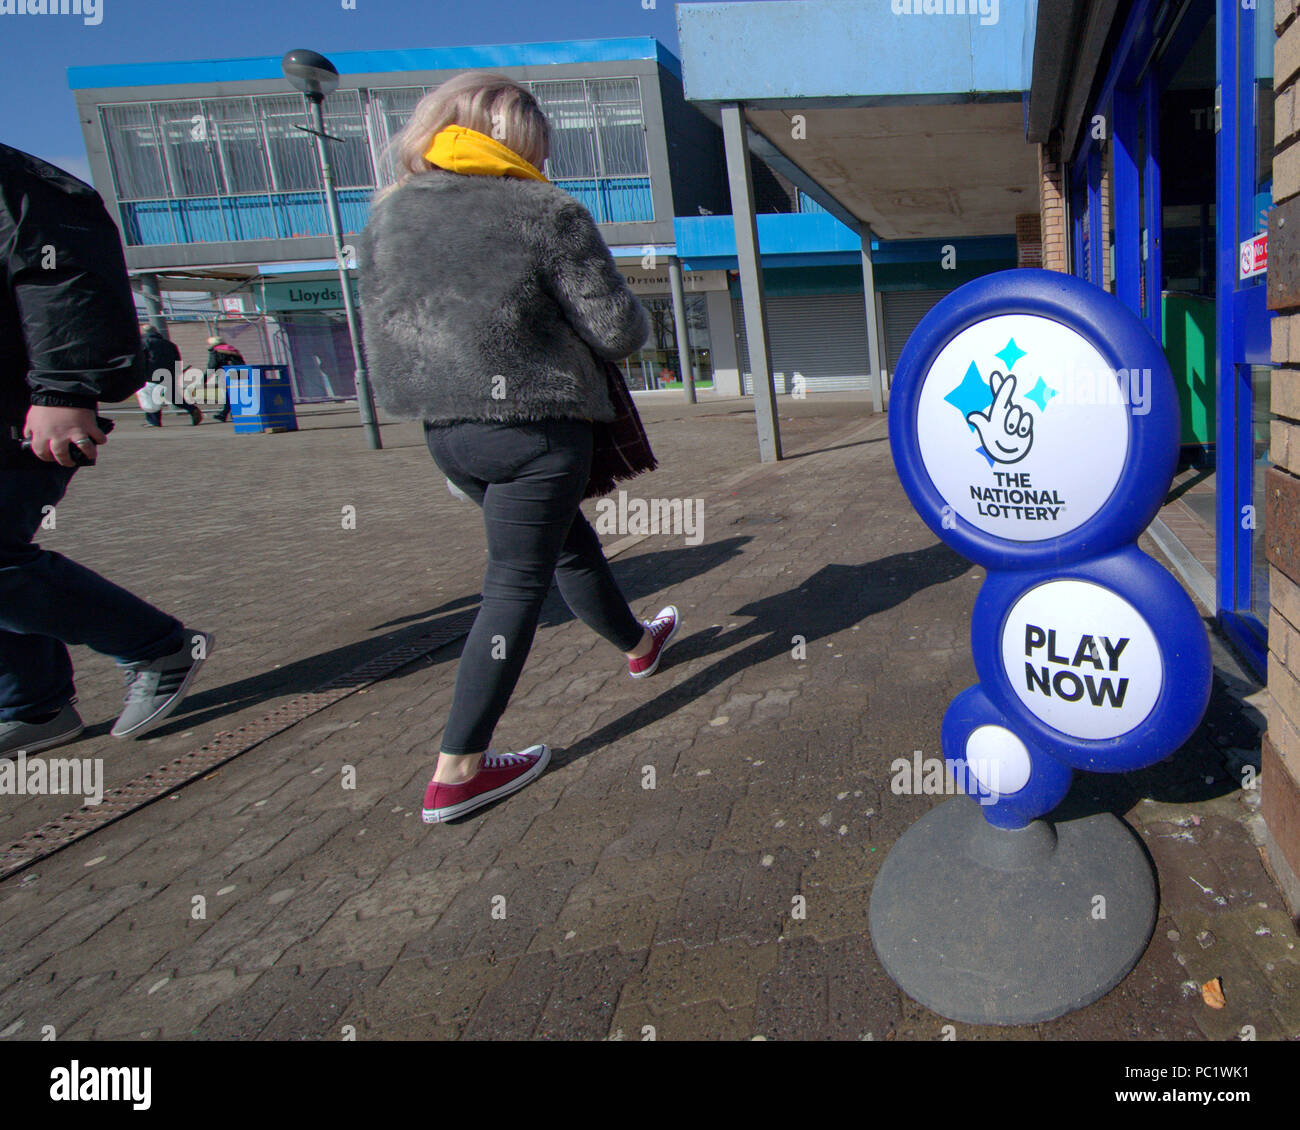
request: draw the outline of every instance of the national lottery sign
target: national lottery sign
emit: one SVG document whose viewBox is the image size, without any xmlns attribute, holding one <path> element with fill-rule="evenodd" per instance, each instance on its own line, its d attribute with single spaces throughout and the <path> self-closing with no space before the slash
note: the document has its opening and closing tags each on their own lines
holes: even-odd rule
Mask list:
<svg viewBox="0 0 1300 1130">
<path fill-rule="evenodd" d="M 1169 573 L 1135 545 L 1167 495 L 1176 464 L 1179 429 L 1178 397 L 1164 353 L 1140 320 L 1113 296 L 1071 275 L 1016 269 L 983 277 L 952 292 L 925 316 L 902 353 L 891 391 L 889 428 L 892 454 L 904 488 L 922 518 L 942 541 L 989 571 L 972 618 L 972 647 L 980 682 L 954 699 L 943 722 L 944 757 L 964 763 L 994 799 L 983 811 L 993 824 L 1016 828 L 1051 810 L 1064 797 L 1074 768 L 1119 772 L 1151 764 L 1174 752 L 1196 729 L 1209 699 L 1211 666 L 1205 629 L 1192 601 Z"/>
</svg>

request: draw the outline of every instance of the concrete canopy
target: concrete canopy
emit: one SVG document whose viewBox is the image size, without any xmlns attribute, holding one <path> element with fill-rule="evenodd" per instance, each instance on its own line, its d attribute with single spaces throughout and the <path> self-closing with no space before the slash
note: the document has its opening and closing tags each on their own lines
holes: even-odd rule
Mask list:
<svg viewBox="0 0 1300 1130">
<path fill-rule="evenodd" d="M 769 0 L 762 2 L 683 4 L 677 10 L 686 97 L 710 114 L 729 102 L 742 106 L 754 150 L 807 191 L 841 219 L 856 218 L 882 239 L 984 236 L 1013 232 L 1017 214 L 1038 210 L 1037 150 L 1026 142 L 1022 104 L 1034 39 L 1035 0 Z"/>
<path fill-rule="evenodd" d="M 850 109 L 746 110 L 748 122 L 882 240 L 995 235 L 1014 231 L 1016 214 L 1038 211 L 1036 150 L 1024 140 L 1020 103 L 985 103 L 960 105 L 867 107 Z M 792 116 L 798 112 L 806 119 L 800 140 L 793 133 Z"/>
</svg>

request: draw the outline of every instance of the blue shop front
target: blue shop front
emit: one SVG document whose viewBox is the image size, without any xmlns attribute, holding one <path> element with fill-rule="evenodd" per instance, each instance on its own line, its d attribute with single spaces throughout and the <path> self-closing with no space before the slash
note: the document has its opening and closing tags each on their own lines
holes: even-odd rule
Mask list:
<svg viewBox="0 0 1300 1130">
<path fill-rule="evenodd" d="M 1264 544 L 1264 474 L 1269 462 L 1270 316 L 1266 306 L 1267 226 L 1272 201 L 1274 0 L 1135 0 L 1119 7 L 1109 25 L 1094 18 L 1100 3 L 1039 5 L 1032 86 L 1027 103 L 1029 134 L 1061 168 L 1070 271 L 1113 293 L 1140 317 L 1164 348 L 1178 382 L 1181 425 L 1181 466 L 1160 526 L 1180 541 L 1185 575 L 1247 658 L 1262 671 L 1265 665 L 1269 594 Z M 1051 46 L 1067 30 L 1073 41 L 1067 48 Z"/>
</svg>

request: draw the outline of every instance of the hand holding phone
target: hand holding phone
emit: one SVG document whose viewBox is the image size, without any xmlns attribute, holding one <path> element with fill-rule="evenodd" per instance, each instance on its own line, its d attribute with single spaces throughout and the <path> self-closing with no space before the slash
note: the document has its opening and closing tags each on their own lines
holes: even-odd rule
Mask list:
<svg viewBox="0 0 1300 1130">
<path fill-rule="evenodd" d="M 88 445 L 83 443 L 70 442 L 68 446 L 68 454 L 75 467 L 93 466 L 97 460 L 88 456 L 85 449 Z M 95 423 L 100 432 L 106 436 L 114 427 L 114 420 L 100 416 L 96 416 Z M 33 451 L 30 438 L 24 437 L 21 444 L 22 451 L 37 459 Z M 98 443 L 91 438 L 92 445 Z M 47 460 L 38 460 L 43 463 Z"/>
</svg>

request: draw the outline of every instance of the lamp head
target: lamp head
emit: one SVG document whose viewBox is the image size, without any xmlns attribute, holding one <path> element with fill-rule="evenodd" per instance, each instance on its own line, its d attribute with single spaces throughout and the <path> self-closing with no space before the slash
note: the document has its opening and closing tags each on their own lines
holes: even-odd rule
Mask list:
<svg viewBox="0 0 1300 1130">
<path fill-rule="evenodd" d="M 323 55 L 307 49 L 297 49 L 287 52 L 282 59 L 282 70 L 288 83 L 314 101 L 320 101 L 335 90 L 339 83 L 339 74 L 334 65 Z"/>
</svg>

